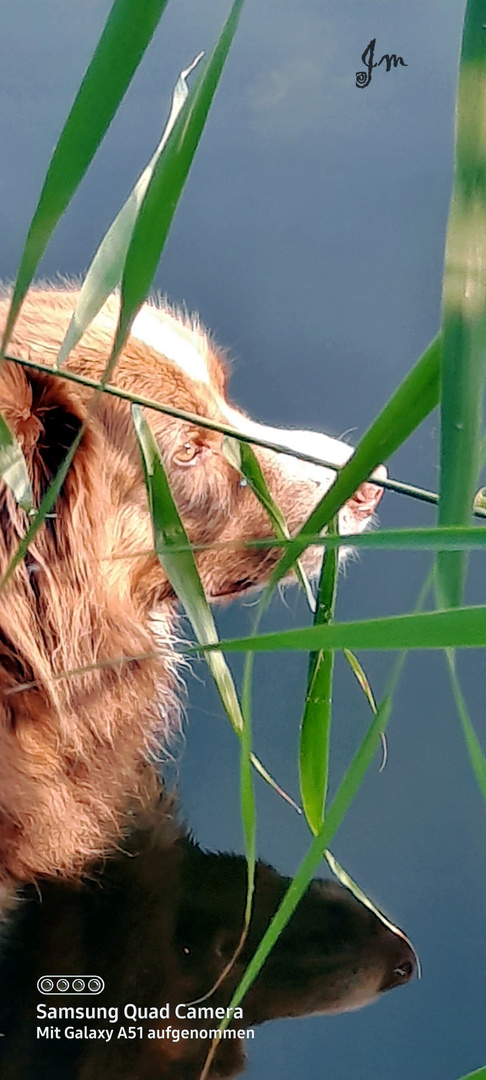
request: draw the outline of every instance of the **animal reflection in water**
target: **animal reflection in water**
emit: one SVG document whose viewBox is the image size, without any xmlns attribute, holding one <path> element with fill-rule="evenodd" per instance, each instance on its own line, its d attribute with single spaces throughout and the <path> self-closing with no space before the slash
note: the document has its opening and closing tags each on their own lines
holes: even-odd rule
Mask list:
<svg viewBox="0 0 486 1080">
<path fill-rule="evenodd" d="M 27 891 L 13 918 L 1 965 L 0 1076 L 6 1080 L 198 1080 L 218 1024 L 236 986 L 289 883 L 266 863 L 258 862 L 253 916 L 247 941 L 229 975 L 213 993 L 191 1010 L 187 1004 L 206 995 L 233 955 L 240 937 L 246 894 L 246 862 L 240 855 L 205 853 L 177 824 L 174 804 L 165 798 L 116 854 L 90 880 L 73 884 L 42 883 L 40 893 Z M 409 981 L 415 970 L 414 953 L 399 932 L 395 934 L 345 889 L 334 882 L 314 880 L 247 996 L 217 1050 L 210 1074 L 212 1079 L 234 1077 L 243 1070 L 254 1027 L 270 1019 L 354 1009 Z M 102 977 L 106 989 L 99 995 L 63 994 L 42 994 L 36 989 L 39 978 L 48 974 Z"/>
</svg>

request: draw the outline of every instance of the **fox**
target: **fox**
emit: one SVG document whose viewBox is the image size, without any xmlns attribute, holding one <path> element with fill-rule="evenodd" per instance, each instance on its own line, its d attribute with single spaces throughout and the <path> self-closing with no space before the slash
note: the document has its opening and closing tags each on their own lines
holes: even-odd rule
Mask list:
<svg viewBox="0 0 486 1080">
<path fill-rule="evenodd" d="M 54 507 L 0 594 L 0 892 L 8 895 L 11 884 L 75 876 L 115 846 L 135 808 L 146 809 L 158 797 L 159 783 L 152 761 L 180 727 L 181 706 L 177 598 L 155 552 L 141 460 L 127 400 L 103 393 L 91 409 L 91 389 L 62 379 L 53 366 L 79 296 L 78 288 L 41 283 L 30 289 L 20 311 L 0 373 L 0 410 L 23 452 L 36 506 L 40 503 L 77 433 L 84 432 Z M 230 425 L 236 432 L 288 448 L 288 453 L 258 446 L 254 449 L 271 493 L 294 536 L 354 451 L 347 443 L 317 432 L 285 431 L 256 422 L 233 404 L 228 393 L 230 367 L 225 354 L 195 316 L 153 301 L 140 307 L 115 370 L 116 387 L 191 415 L 191 420 L 145 409 L 162 456 L 176 504 L 191 544 L 204 546 L 195 557 L 208 602 L 219 605 L 263 586 L 279 558 L 279 547 L 248 547 L 249 539 L 271 540 L 274 534 L 266 510 L 223 453 L 223 434 L 198 424 L 198 418 Z M 102 379 L 117 324 L 120 299 L 112 294 L 71 353 L 66 370 L 94 381 Z M 0 482 L 0 576 L 4 573 L 30 522 L 7 484 Z M 344 535 L 360 532 L 370 524 L 382 494 L 383 469 L 358 489 L 339 512 L 339 529 Z M 302 565 L 310 575 L 318 573 L 323 549 L 316 546 L 305 552 Z M 0 298 L 0 324 L 5 324 L 10 303 L 7 289 Z M 323 464 L 310 464 L 294 456 L 292 450 L 317 457 Z M 15 358 L 43 366 L 43 371 L 15 362 Z"/>
</svg>

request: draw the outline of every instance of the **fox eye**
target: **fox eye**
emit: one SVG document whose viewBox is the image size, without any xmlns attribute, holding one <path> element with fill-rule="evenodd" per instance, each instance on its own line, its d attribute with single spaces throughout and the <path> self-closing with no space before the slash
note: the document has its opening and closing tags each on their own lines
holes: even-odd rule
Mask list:
<svg viewBox="0 0 486 1080">
<path fill-rule="evenodd" d="M 193 465 L 195 464 L 198 456 L 202 449 L 202 445 L 194 441 L 188 441 L 178 448 L 173 457 L 174 463 L 183 467 Z"/>
</svg>

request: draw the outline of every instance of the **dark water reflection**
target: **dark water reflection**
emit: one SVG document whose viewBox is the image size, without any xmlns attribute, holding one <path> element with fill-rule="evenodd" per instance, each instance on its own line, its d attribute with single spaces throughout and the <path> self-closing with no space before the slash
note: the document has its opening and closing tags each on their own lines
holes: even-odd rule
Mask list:
<svg viewBox="0 0 486 1080">
<path fill-rule="evenodd" d="M 235 952 L 241 933 L 246 896 L 246 861 L 240 856 L 205 852 L 177 825 L 175 804 L 162 798 L 152 816 L 123 844 L 124 848 L 81 885 L 45 884 L 38 890 L 26 891 L 13 918 L 0 965 L 0 1074 L 3 1080 L 120 1080 L 198 1080 L 211 1043 L 211 1031 L 218 1027 L 241 975 L 290 883 L 264 862 L 258 862 L 254 911 L 248 938 L 228 977 L 199 1005 L 187 1005 L 208 994 Z M 392 988 L 408 982 L 416 969 L 411 947 L 337 883 L 315 879 L 234 1018 L 234 1031 L 222 1039 L 210 1076 L 235 1077 L 244 1067 L 246 1050 L 251 1050 L 255 1027 L 268 1019 L 357 1008 Z M 102 993 L 85 992 L 91 978 L 104 980 Z"/>
</svg>

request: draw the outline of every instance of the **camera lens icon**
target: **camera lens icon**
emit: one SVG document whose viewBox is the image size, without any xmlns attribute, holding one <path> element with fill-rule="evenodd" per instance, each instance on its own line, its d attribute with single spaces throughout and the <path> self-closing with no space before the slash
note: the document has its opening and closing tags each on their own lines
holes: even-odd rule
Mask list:
<svg viewBox="0 0 486 1080">
<path fill-rule="evenodd" d="M 104 980 L 99 976 L 86 976 L 82 977 L 74 975 L 53 975 L 51 976 L 42 976 L 38 979 L 37 988 L 42 994 L 55 996 L 68 995 L 96 995 L 102 992 L 105 986 Z"/>
</svg>

